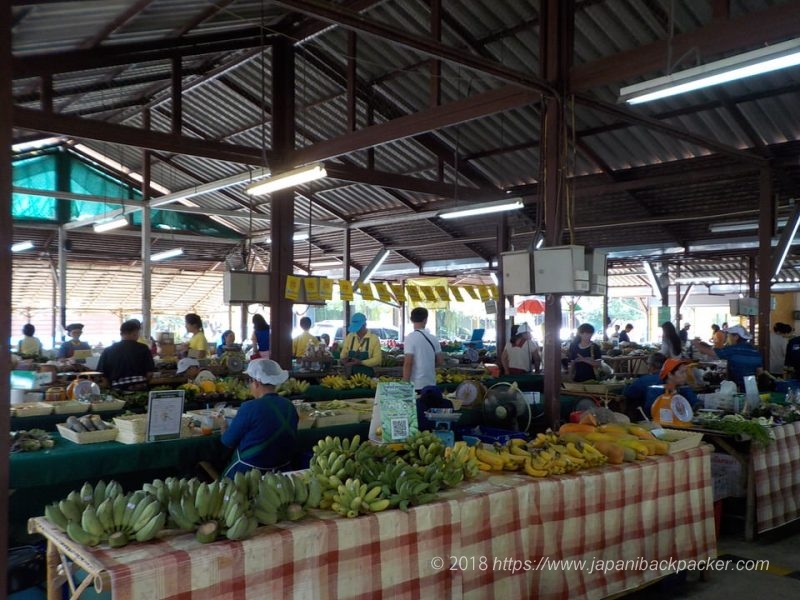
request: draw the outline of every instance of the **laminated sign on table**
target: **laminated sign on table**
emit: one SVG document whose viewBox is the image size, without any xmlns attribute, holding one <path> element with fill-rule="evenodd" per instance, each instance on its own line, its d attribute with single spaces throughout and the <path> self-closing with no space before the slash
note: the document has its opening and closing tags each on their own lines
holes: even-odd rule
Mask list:
<svg viewBox="0 0 800 600">
<path fill-rule="evenodd" d="M 166 390 L 162 391 L 153 391 L 149 392 L 147 441 L 158 441 L 170 439 L 176 439 L 180 437 L 184 404 L 184 390 Z"/>
<path fill-rule="evenodd" d="M 380 382 L 377 386 L 375 400 L 380 418 L 380 423 L 382 430 L 382 442 L 400 442 L 418 431 L 416 408 L 416 396 L 412 382 Z"/>
</svg>

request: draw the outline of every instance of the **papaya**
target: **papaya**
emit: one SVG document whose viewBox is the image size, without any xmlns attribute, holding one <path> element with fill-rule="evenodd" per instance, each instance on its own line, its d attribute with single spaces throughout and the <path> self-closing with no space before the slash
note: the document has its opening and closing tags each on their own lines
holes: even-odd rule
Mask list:
<svg viewBox="0 0 800 600">
<path fill-rule="evenodd" d="M 570 433 L 590 433 L 596 431 L 596 427 L 592 425 L 588 424 L 580 423 L 564 423 L 559 429 L 559 434 Z"/>
<path fill-rule="evenodd" d="M 594 432 L 589 432 L 584 435 L 585 439 L 594 442 L 616 442 L 618 438 L 615 436 L 608 433 Z"/>
<path fill-rule="evenodd" d="M 655 436 L 648 430 L 640 426 L 636 425 L 630 425 L 627 431 L 631 434 L 642 440 L 656 440 Z"/>
<path fill-rule="evenodd" d="M 625 457 L 624 449 L 616 443 L 605 441 L 597 441 L 592 443 L 593 446 L 607 457 L 608 464 L 622 464 Z"/>
<path fill-rule="evenodd" d="M 598 424 L 595 414 L 587 411 L 584 411 L 579 420 L 579 423 L 584 424 L 592 425 L 593 426 L 597 426 Z"/>
<path fill-rule="evenodd" d="M 624 425 L 617 423 L 607 423 L 598 427 L 598 431 L 604 433 L 614 433 L 623 434 L 627 435 L 629 433 L 628 428 Z"/>
<path fill-rule="evenodd" d="M 642 439 L 638 441 L 652 450 L 651 454 L 660 455 L 665 455 L 669 453 L 669 446 L 668 442 L 656 439 Z"/>
</svg>

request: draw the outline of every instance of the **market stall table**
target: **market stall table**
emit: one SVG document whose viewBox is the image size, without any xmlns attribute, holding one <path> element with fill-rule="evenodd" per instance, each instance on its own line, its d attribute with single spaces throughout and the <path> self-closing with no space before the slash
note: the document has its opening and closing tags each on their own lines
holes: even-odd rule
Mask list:
<svg viewBox="0 0 800 600">
<path fill-rule="evenodd" d="M 704 437 L 724 452 L 734 457 L 741 465 L 746 497 L 745 516 L 745 540 L 752 541 L 756 534 L 768 531 L 800 519 L 800 421 L 771 428 L 776 439 L 764 447 L 750 442 L 737 442 L 735 437 L 718 431 L 704 430 Z"/>
<path fill-rule="evenodd" d="M 485 475 L 444 494 L 439 501 L 403 512 L 397 509 L 349 520 L 321 510 L 302 521 L 260 528 L 253 538 L 239 542 L 223 541 L 202 545 L 191 534 L 165 535 L 160 540 L 113 549 L 103 546 L 94 549 L 77 547 L 42 518 L 32 519 L 29 528 L 47 537 L 48 581 L 59 583 L 55 570 L 62 557 L 69 557 L 90 574 L 90 580 L 119 599 L 294 598 L 336 599 L 345 598 L 529 598 L 552 599 L 603 598 L 642 586 L 670 573 L 669 559 L 705 561 L 716 554 L 710 471 L 710 446 L 703 446 L 676 454 L 564 476 L 536 479 L 516 474 Z M 655 568 L 598 569 L 595 560 L 666 561 Z M 548 561 L 586 560 L 586 567 L 570 571 Z M 512 560 L 531 561 L 529 569 L 511 569 Z M 61 597 L 61 589 L 53 585 L 48 591 L 50 600 Z"/>
</svg>

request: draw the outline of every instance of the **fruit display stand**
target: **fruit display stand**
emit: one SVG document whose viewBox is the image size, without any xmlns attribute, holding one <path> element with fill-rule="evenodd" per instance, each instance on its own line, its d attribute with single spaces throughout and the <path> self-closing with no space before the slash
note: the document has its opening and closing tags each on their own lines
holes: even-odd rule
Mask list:
<svg viewBox="0 0 800 600">
<path fill-rule="evenodd" d="M 95 482 L 101 479 L 116 479 L 126 487 L 139 487 L 144 482 L 159 477 L 173 476 L 191 472 L 200 461 L 219 462 L 224 452 L 218 435 L 188 437 L 175 440 L 136 444 L 125 444 L 113 441 L 84 445 L 74 443 L 53 435 L 56 444 L 52 449 L 26 453 L 15 453 L 10 458 L 10 471 L 9 488 L 14 491 L 9 498 L 9 529 L 16 542 L 24 543 L 25 524 L 29 518 L 42 513 L 45 504 L 61 497 L 85 481 Z M 307 466 L 311 449 L 316 442 L 328 435 L 350 437 L 358 434 L 367 437 L 369 423 L 360 423 L 326 428 L 314 428 L 298 432 L 296 464 L 301 467 Z"/>
<path fill-rule="evenodd" d="M 40 518 L 31 520 L 31 529 L 47 537 L 51 580 L 50 599 L 59 598 L 61 581 L 54 570 L 63 554 L 88 570 L 92 581 L 111 591 L 112 598 L 303 598 L 334 599 L 359 597 L 477 598 L 498 597 L 554 599 L 604 598 L 635 589 L 670 573 L 669 560 L 704 561 L 716 554 L 709 445 L 624 465 L 611 465 L 575 474 L 537 479 L 515 473 L 489 473 L 445 492 L 434 502 L 402 511 L 394 509 L 346 520 L 332 512 L 315 510 L 305 520 L 260 527 L 251 539 L 200 544 L 193 535 L 165 531 L 158 540 L 112 549 L 105 545 L 92 549 L 66 544 L 67 538 Z M 591 565 L 599 559 L 619 561 L 664 561 L 658 568 L 606 569 Z M 586 568 L 568 572 L 548 561 L 586 560 Z M 514 559 L 532 566 L 512 568 Z"/>
</svg>

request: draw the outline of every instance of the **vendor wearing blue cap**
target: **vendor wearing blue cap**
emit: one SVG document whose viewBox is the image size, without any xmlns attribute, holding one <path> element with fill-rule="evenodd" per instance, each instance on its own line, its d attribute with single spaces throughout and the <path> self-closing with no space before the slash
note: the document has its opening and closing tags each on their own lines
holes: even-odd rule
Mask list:
<svg viewBox="0 0 800 600">
<path fill-rule="evenodd" d="M 282 369 L 278 363 L 268 359 L 250 360 L 246 371 L 249 381 L 250 390 L 256 399 L 243 402 L 230 426 L 224 432 L 221 439 L 223 445 L 234 450 L 234 456 L 223 475 L 232 479 L 237 472 L 246 472 L 254 468 L 264 471 L 275 471 L 289 466 L 294 452 L 297 435 L 298 415 L 294 406 L 290 401 L 276 393 L 276 388 L 288 379 L 288 372 Z"/>
<path fill-rule="evenodd" d="M 366 325 L 367 321 L 366 316 L 362 313 L 354 313 L 351 317 L 348 329 L 348 333 L 343 344 L 341 354 L 341 361 L 343 365 L 351 367 L 351 374 L 363 373 L 371 377 L 374 376 L 374 368 L 380 365 L 382 358 L 379 338 L 374 334 L 369 332 Z"/>
</svg>

